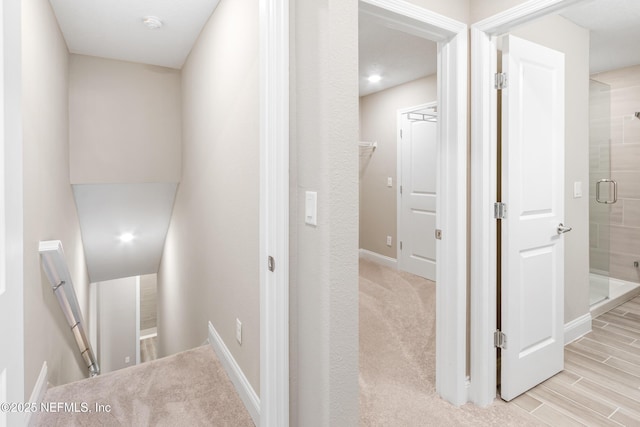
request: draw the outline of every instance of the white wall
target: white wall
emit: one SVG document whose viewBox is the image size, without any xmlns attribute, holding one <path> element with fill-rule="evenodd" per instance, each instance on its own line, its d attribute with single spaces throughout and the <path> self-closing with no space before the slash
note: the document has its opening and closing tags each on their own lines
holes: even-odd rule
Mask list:
<svg viewBox="0 0 640 427">
<path fill-rule="evenodd" d="M 259 282 L 259 116 L 258 3 L 252 0 L 222 0 L 200 35 L 182 70 L 183 144 L 182 177 L 158 275 L 158 319 L 159 355 L 167 355 L 199 345 L 207 338 L 207 325 L 210 320 L 254 389 L 259 394 L 260 335 Z M 243 324 L 243 341 L 241 346 L 235 339 L 236 317 Z"/>
<path fill-rule="evenodd" d="M 72 184 L 154 182 L 179 182 L 181 162 L 181 112 L 180 71 L 168 68 L 74 54 L 69 58 L 70 172 Z"/>
<path fill-rule="evenodd" d="M 97 351 L 98 364 L 102 374 L 126 367 L 136 365 L 137 335 L 137 312 L 139 308 L 137 304 L 137 295 L 138 277 L 133 277 L 96 283 L 98 294 L 98 300 Z M 125 358 L 129 358 L 129 362 L 125 362 Z"/>
<path fill-rule="evenodd" d="M 360 98 L 360 140 L 377 142 L 378 146 L 374 151 L 360 149 L 360 200 L 359 247 L 377 253 L 393 258 L 397 258 L 397 187 L 399 183 L 397 172 L 397 110 L 436 101 L 437 97 L 437 75 L 431 75 Z M 386 246 L 386 235 L 392 236 L 392 246 Z M 393 187 L 387 187 L 387 177 L 393 177 Z"/>
<path fill-rule="evenodd" d="M 88 372 L 50 285 L 41 269 L 38 245 L 40 240 L 61 240 L 81 310 L 86 319 L 88 306 L 88 279 L 77 216 L 69 178 L 68 54 L 67 48 L 48 1 L 44 0 L 22 2 L 23 45 L 22 50 L 22 81 L 24 212 L 24 274 L 25 398 L 29 397 L 45 359 L 48 366 L 50 383 L 55 386 L 86 377 Z"/>
<path fill-rule="evenodd" d="M 589 31 L 576 25 L 558 15 L 544 17 L 512 32 L 512 34 L 564 53 L 565 57 L 565 109 L 565 224 L 574 229 L 565 235 L 565 324 L 589 312 L 589 167 Z M 573 198 L 573 188 L 576 181 L 582 182 L 583 198 Z"/>
</svg>

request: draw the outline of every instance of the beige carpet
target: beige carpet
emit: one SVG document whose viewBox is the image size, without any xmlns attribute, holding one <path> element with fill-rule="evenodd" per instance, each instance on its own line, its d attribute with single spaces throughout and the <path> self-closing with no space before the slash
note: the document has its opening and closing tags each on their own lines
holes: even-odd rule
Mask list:
<svg viewBox="0 0 640 427">
<path fill-rule="evenodd" d="M 175 355 L 77 382 L 49 389 L 43 401 L 75 403 L 79 409 L 82 402 L 86 402 L 89 409 L 95 411 L 96 404 L 111 405 L 111 411 L 102 413 L 52 412 L 39 414 L 36 425 L 43 426 L 225 426 L 233 427 L 255 426 L 212 349 L 207 345 Z"/>
<path fill-rule="evenodd" d="M 537 426 L 541 423 L 516 406 L 498 402 L 487 408 L 482 409 L 470 404 L 457 408 L 439 398 L 435 391 L 435 283 L 407 273 L 399 272 L 365 260 L 360 260 L 360 418 L 362 426 L 408 427 L 416 426 Z"/>
</svg>

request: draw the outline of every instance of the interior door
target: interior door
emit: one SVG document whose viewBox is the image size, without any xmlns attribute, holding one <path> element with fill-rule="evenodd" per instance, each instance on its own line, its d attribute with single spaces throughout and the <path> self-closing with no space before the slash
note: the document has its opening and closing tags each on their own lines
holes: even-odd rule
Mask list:
<svg viewBox="0 0 640 427">
<path fill-rule="evenodd" d="M 507 342 L 501 352 L 501 398 L 510 400 L 557 373 L 563 369 L 564 279 L 564 226 L 564 92 L 564 54 L 513 36 L 504 38 L 502 62 L 508 85 L 502 91 L 502 200 L 506 205 L 506 218 L 501 221 L 501 328 Z"/>
<path fill-rule="evenodd" d="M 399 239 L 401 245 L 400 254 L 400 269 L 434 281 L 436 277 L 436 248 L 435 233 L 437 197 L 436 193 L 437 159 L 437 121 L 435 112 L 427 110 L 403 114 L 401 123 L 401 165 Z"/>
</svg>

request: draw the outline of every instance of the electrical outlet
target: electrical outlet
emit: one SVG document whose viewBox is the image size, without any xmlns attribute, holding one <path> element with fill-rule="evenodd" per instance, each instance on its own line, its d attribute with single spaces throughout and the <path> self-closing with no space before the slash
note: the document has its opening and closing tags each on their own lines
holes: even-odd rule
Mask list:
<svg viewBox="0 0 640 427">
<path fill-rule="evenodd" d="M 236 339 L 240 345 L 241 343 L 242 345 L 242 324 L 240 320 L 238 319 L 236 319 Z"/>
<path fill-rule="evenodd" d="M 387 246 L 391 246 L 392 244 L 392 236 L 387 236 L 386 243 Z"/>
</svg>

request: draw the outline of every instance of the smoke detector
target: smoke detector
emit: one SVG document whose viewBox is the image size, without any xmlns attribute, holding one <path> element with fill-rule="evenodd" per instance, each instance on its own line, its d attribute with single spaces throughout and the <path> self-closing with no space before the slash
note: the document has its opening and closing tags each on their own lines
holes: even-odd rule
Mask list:
<svg viewBox="0 0 640 427">
<path fill-rule="evenodd" d="M 143 23 L 147 28 L 152 29 L 152 30 L 161 28 L 163 25 L 162 21 L 158 18 L 154 16 L 147 16 L 143 18 Z"/>
</svg>

